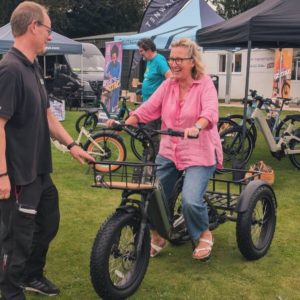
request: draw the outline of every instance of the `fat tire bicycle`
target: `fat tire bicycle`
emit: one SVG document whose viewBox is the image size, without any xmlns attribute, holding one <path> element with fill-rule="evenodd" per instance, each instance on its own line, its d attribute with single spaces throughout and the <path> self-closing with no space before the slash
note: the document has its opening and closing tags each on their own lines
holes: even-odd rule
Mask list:
<svg viewBox="0 0 300 300">
<path fill-rule="evenodd" d="M 181 194 L 184 172 L 178 178 L 173 194 L 171 208 L 167 207 L 164 201 L 164 195 L 159 184 L 155 179 L 155 164 L 146 160 L 142 162 L 106 162 L 110 169 L 116 164 L 121 168 L 115 172 L 101 173 L 97 172 L 95 162 L 94 183 L 92 187 L 122 190 L 121 202 L 116 210 L 100 227 L 93 244 L 90 260 L 90 273 L 92 284 L 97 294 L 104 299 L 125 299 L 132 295 L 139 287 L 147 270 L 150 254 L 150 238 L 149 223 L 154 224 L 160 235 L 176 246 L 190 240 L 185 224 L 181 207 Z M 266 182 L 252 179 L 259 176 L 259 172 L 253 172 L 253 175 L 245 179 L 235 181 L 224 178 L 218 178 L 218 176 L 225 176 L 229 173 L 215 174 L 211 179 L 205 198 L 209 213 L 209 226 L 211 230 L 215 229 L 221 224 L 227 221 L 236 221 L 236 237 L 239 249 L 243 256 L 249 260 L 255 260 L 265 256 L 271 244 L 275 230 L 276 222 L 276 198 L 273 190 Z M 183 132 L 169 130 L 156 130 L 156 134 L 166 134 L 176 136 L 183 136 Z M 126 132 L 135 134 L 135 130 L 128 127 L 122 127 Z M 149 149 L 145 148 L 145 158 L 149 157 Z M 149 133 L 144 131 L 145 140 L 149 139 Z M 232 170 L 233 171 L 246 172 L 248 171 Z"/>
<path fill-rule="evenodd" d="M 82 127 L 78 136 L 76 143 L 80 146 L 98 161 L 106 160 L 105 161 L 111 160 L 116 161 L 125 161 L 127 153 L 125 145 L 122 137 L 118 135 L 111 131 L 104 129 L 102 131 L 96 132 L 92 134 L 83 127 Z M 62 152 L 69 152 L 66 146 L 60 143 L 51 137 L 51 141 L 55 148 Z M 96 167 L 97 171 L 101 172 L 105 172 L 117 170 L 120 167 L 116 166 L 110 170 L 107 165 L 98 164 Z M 83 136 L 85 136 L 87 140 L 84 144 L 81 141 Z"/>
</svg>

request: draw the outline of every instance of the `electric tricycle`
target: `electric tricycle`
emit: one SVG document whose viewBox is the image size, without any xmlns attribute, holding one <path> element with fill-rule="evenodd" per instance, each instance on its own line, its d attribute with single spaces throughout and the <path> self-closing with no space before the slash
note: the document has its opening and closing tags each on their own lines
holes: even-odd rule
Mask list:
<svg viewBox="0 0 300 300">
<path fill-rule="evenodd" d="M 98 295 L 105 299 L 123 299 L 132 295 L 139 287 L 147 270 L 150 254 L 150 235 L 149 224 L 153 223 L 160 235 L 176 246 L 190 240 L 182 214 L 181 201 L 181 191 L 184 178 L 184 171 L 179 177 L 173 192 L 172 203 L 168 206 L 164 201 L 164 194 L 160 185 L 155 176 L 156 164 L 148 160 L 149 154 L 153 151 L 151 139 L 154 131 L 150 133 L 140 125 L 136 128 L 126 125 L 119 125 L 119 130 L 123 130 L 133 137 L 139 139 L 144 148 L 144 161 L 135 162 L 103 161 L 98 163 L 106 164 L 111 171 L 106 173 L 98 173 L 95 162 L 93 187 L 99 188 L 116 189 L 121 191 L 121 199 L 119 207 L 100 227 L 93 244 L 90 261 L 90 273 L 93 286 Z M 254 172 L 245 179 L 245 171 L 232 169 L 228 172 L 216 172 L 210 180 L 205 196 L 209 214 L 209 226 L 211 230 L 215 229 L 221 224 L 227 221 L 236 221 L 236 238 L 239 250 L 246 259 L 255 260 L 265 256 L 271 244 L 275 230 L 276 220 L 276 198 L 273 189 L 265 182 L 259 179 L 260 173 Z M 164 134 L 182 137 L 184 133 L 169 129 L 165 130 L 155 130 L 155 134 Z"/>
</svg>

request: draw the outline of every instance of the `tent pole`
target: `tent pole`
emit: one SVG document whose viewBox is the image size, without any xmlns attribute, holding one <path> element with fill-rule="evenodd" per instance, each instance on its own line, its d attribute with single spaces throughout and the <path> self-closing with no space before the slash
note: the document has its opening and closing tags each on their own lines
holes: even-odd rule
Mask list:
<svg viewBox="0 0 300 300">
<path fill-rule="evenodd" d="M 247 102 L 249 86 L 250 70 L 250 65 L 251 53 L 252 43 L 250 39 L 248 42 L 247 60 L 246 73 L 245 93 L 244 98 L 244 102 L 243 121 L 243 141 L 246 135 L 246 128 L 247 110 Z"/>
<path fill-rule="evenodd" d="M 83 101 L 84 103 L 83 96 L 84 92 L 83 77 L 83 44 L 81 44 L 82 49 L 80 57 L 81 69 L 81 83 L 82 89 L 80 97 L 81 97 L 80 102 L 80 107 L 83 107 L 84 105 Z"/>
<path fill-rule="evenodd" d="M 232 68 L 233 52 L 229 50 L 226 55 L 226 86 L 225 99 L 225 103 L 230 103 L 231 95 L 231 86 L 232 72 Z"/>
</svg>

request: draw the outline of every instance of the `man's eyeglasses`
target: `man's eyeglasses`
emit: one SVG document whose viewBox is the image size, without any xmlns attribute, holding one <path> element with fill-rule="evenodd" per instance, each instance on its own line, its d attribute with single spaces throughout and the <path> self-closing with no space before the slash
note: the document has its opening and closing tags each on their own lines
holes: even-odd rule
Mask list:
<svg viewBox="0 0 300 300">
<path fill-rule="evenodd" d="M 168 62 L 169 64 L 174 63 L 177 65 L 181 65 L 183 62 L 183 61 L 187 60 L 191 60 L 192 58 L 193 57 L 183 58 L 176 58 L 170 57 L 168 60 Z"/>
<path fill-rule="evenodd" d="M 37 21 L 37 24 L 45 28 L 46 28 L 46 29 L 48 33 L 48 35 L 51 35 L 52 31 L 52 30 L 53 29 L 39 21 Z"/>
</svg>

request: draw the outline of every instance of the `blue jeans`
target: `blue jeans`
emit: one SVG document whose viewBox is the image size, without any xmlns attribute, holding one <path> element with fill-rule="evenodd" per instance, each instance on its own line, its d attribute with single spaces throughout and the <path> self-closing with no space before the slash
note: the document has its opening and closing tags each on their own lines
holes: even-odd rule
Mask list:
<svg viewBox="0 0 300 300">
<path fill-rule="evenodd" d="M 203 232 L 208 229 L 209 224 L 207 207 L 203 198 L 210 178 L 216 169 L 216 165 L 211 166 L 192 166 L 185 169 L 185 177 L 182 192 L 182 206 L 184 219 L 190 236 L 192 240 L 198 240 Z M 156 160 L 156 164 L 159 164 L 156 174 L 162 185 L 164 192 L 166 201 L 170 207 L 171 198 L 174 187 L 180 172 L 176 167 L 173 161 L 167 159 L 160 155 L 157 155 Z"/>
</svg>

